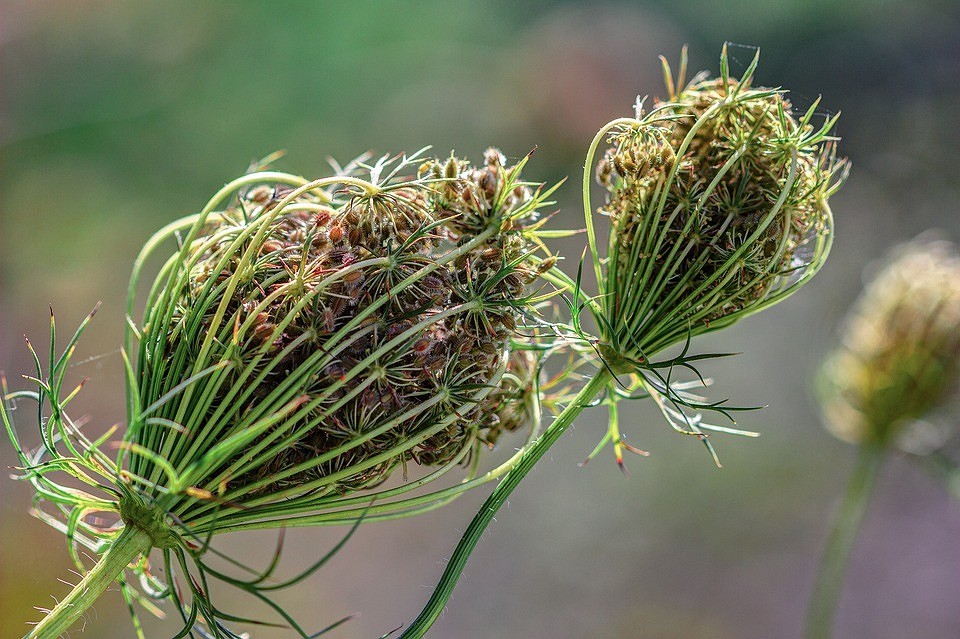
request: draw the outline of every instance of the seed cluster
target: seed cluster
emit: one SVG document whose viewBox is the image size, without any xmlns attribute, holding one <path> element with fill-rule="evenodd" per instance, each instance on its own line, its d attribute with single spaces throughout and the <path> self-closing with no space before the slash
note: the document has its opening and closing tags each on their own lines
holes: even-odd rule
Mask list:
<svg viewBox="0 0 960 639">
<path fill-rule="evenodd" d="M 378 179 L 384 167 L 359 167 L 374 190 L 346 181 L 324 190 L 295 193 L 284 184 L 261 184 L 244 191 L 234 205 L 211 221 L 197 241 L 190 274 L 178 296 L 166 339 L 165 358 L 190 361 L 210 332 L 219 336 L 215 344 L 232 363 L 209 408 L 210 420 L 227 426 L 252 422 L 280 395 L 297 397 L 294 415 L 261 434 L 248 451 L 228 461 L 229 487 L 257 492 L 294 487 L 339 492 L 373 487 L 409 461 L 436 467 L 470 456 L 467 448 L 478 442 L 493 444 L 502 432 L 524 426 L 522 395 L 516 391 L 528 362 L 525 355 L 509 356 L 510 340 L 528 315 L 528 286 L 537 276 L 524 226 L 537 217 L 538 187 L 520 180 L 521 165 L 508 166 L 500 151 L 489 149 L 480 167 L 454 157 L 424 161 L 414 177 Z M 248 265 L 240 267 L 242 255 L 254 255 Z M 203 330 L 184 330 L 199 323 Z"/>
<path fill-rule="evenodd" d="M 608 194 L 601 211 L 612 220 L 609 274 L 613 318 L 640 313 L 652 320 L 658 309 L 669 308 L 678 325 L 705 326 L 756 305 L 806 266 L 811 240 L 824 232 L 827 216 L 826 201 L 834 174 L 844 165 L 833 157 L 830 137 L 793 117 L 790 104 L 779 90 L 755 89 L 733 79 L 704 79 L 701 75 L 668 101 L 656 102 L 649 114 L 615 128 L 595 173 Z"/>
<path fill-rule="evenodd" d="M 884 443 L 905 425 L 941 405 L 956 392 L 960 376 L 960 252 L 946 241 L 917 241 L 900 248 L 896 255 L 867 287 L 848 318 L 840 347 L 827 359 L 821 375 L 824 415 L 829 428 L 841 438 L 857 443 L 870 441 Z"/>
</svg>

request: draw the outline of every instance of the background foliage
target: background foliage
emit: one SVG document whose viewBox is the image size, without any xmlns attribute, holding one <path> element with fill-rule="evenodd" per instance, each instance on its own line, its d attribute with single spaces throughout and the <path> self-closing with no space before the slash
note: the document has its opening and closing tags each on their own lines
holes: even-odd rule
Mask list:
<svg viewBox="0 0 960 639">
<path fill-rule="evenodd" d="M 545 182 L 576 175 L 591 134 L 610 118 L 630 113 L 635 94 L 662 95 L 657 53 L 676 61 L 682 43 L 691 44 L 691 67 L 715 70 L 723 40 L 762 47 L 758 82 L 784 85 L 802 109 L 822 92 L 824 108 L 843 112 L 838 131 L 855 166 L 849 183 L 833 202 L 838 224 L 834 254 L 817 281 L 787 304 L 694 345 L 700 350 L 744 351 L 706 370 L 720 381 L 713 395 L 770 407 L 742 417 L 743 426 L 763 432 L 761 439 L 715 438 L 725 468 L 717 471 L 699 445 L 670 433 L 650 406 L 634 406 L 622 417 L 627 440 L 654 455 L 628 460 L 634 478 L 626 481 L 609 458 L 576 468 L 600 434 L 605 414 L 587 415 L 528 479 L 480 545 L 436 636 L 797 637 L 827 521 L 855 452 L 823 432 L 808 390 L 812 370 L 835 339 L 835 325 L 860 286 L 863 270 L 891 245 L 932 226 L 960 239 L 960 84 L 960 11 L 955 3 L 924 0 L 912 3 L 675 0 L 671 3 L 475 2 L 154 2 L 1 0 L 0 10 L 0 365 L 12 379 L 30 368 L 21 335 L 46 336 L 46 303 L 53 303 L 62 326 L 73 325 L 101 298 L 105 305 L 83 340 L 72 375 L 91 378 L 81 400 L 95 430 L 123 420 L 120 346 L 123 293 L 134 254 L 153 229 L 200 206 L 215 189 L 271 150 L 287 150 L 280 167 L 307 175 L 324 172 L 328 155 L 344 160 L 364 151 L 413 151 L 425 144 L 477 158 L 492 143 L 516 159 L 539 145 L 526 173 Z M 888 465 L 856 555 L 839 619 L 840 636 L 958 636 L 960 506 L 905 461 Z M 413 618 L 482 494 L 424 517 L 363 528 L 329 567 L 284 600 L 306 627 L 318 629 L 347 613 L 363 612 L 333 636 L 374 637 Z M 28 487 L 0 480 L 0 636 L 19 636 L 37 606 L 66 591 L 69 563 L 61 537 L 28 516 Z M 87 637 L 129 637 L 120 597 L 104 597 L 86 624 Z M 338 531 L 303 531 L 287 535 L 289 568 L 308 563 L 332 544 Z M 223 549 L 266 561 L 275 543 L 271 534 L 225 537 Z M 562 189 L 557 226 L 579 226 L 576 188 Z M 753 50 L 731 48 L 734 62 L 745 66 Z M 10 446 L 0 443 L 0 466 L 14 463 Z M 569 258 L 580 255 L 581 239 L 562 247 Z M 256 629 L 255 637 L 286 637 L 282 630 Z M 225 608 L 247 606 L 223 593 Z"/>
</svg>

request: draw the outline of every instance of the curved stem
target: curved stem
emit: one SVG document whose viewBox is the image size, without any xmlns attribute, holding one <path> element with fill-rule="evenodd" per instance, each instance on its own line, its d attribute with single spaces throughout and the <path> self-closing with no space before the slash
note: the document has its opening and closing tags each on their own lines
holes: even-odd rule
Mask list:
<svg viewBox="0 0 960 639">
<path fill-rule="evenodd" d="M 399 638 L 402 639 L 415 639 L 423 636 L 430 628 L 444 609 L 469 558 L 484 531 L 508 497 L 526 475 L 545 453 L 558 439 L 579 414 L 583 411 L 611 380 L 611 374 L 602 368 L 536 441 L 523 455 L 515 467 L 509 471 L 477 512 L 454 551 L 429 601 L 419 615 Z"/>
<path fill-rule="evenodd" d="M 821 562 L 814 591 L 809 605 L 805 638 L 810 639 L 829 639 L 832 635 L 834 621 L 852 549 L 876 484 L 885 451 L 881 444 L 869 443 L 862 445 L 857 463 L 834 521 Z"/>
<path fill-rule="evenodd" d="M 125 568 L 141 554 L 147 552 L 151 546 L 151 538 L 147 532 L 135 526 L 125 526 L 120 532 L 117 538 L 92 569 L 87 572 L 82 579 L 65 598 L 61 601 L 26 635 L 24 639 L 55 639 L 65 633 L 94 603 L 104 591 L 122 575 Z"/>
<path fill-rule="evenodd" d="M 604 292 L 604 281 L 602 275 L 602 270 L 599 260 L 599 255 L 593 221 L 593 211 L 590 190 L 590 186 L 593 175 L 593 164 L 596 153 L 605 136 L 618 125 L 638 123 L 635 118 L 619 118 L 609 122 L 597 132 L 588 149 L 585 159 L 581 185 L 585 224 L 589 248 L 599 289 L 601 296 Z"/>
</svg>

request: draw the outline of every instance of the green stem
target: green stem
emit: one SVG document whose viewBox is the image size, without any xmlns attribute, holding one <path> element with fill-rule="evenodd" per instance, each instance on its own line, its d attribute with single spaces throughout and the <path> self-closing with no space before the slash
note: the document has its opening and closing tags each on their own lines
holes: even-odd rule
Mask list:
<svg viewBox="0 0 960 639">
<path fill-rule="evenodd" d="M 874 443 L 869 443 L 861 446 L 858 462 L 851 477 L 839 510 L 836 515 L 821 562 L 808 612 L 806 639 L 829 639 L 832 635 L 834 620 L 849 563 L 851 552 L 878 478 L 884 455 L 884 446 Z"/>
<path fill-rule="evenodd" d="M 508 497 L 535 464 L 558 439 L 575 419 L 610 382 L 611 374 L 602 368 L 527 451 L 497 486 L 474 517 L 454 551 L 429 601 L 419 615 L 399 638 L 402 639 L 415 639 L 423 636 L 430 628 L 444 609 L 469 558 L 484 531 Z"/>
<path fill-rule="evenodd" d="M 87 572 L 82 579 L 65 598 L 61 601 L 26 635 L 24 639 L 55 639 L 65 633 L 94 603 L 104 591 L 122 575 L 125 568 L 141 554 L 147 552 L 151 545 L 151 539 L 148 533 L 139 527 L 125 526 L 120 532 L 117 538 L 92 569 Z"/>
</svg>

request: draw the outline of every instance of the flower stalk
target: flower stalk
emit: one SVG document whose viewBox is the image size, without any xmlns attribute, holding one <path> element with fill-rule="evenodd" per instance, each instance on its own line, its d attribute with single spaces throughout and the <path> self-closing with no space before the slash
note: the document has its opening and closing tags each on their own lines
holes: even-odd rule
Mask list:
<svg viewBox="0 0 960 639">
<path fill-rule="evenodd" d="M 152 544 L 151 536 L 144 530 L 134 526 L 123 526 L 117 534 L 116 538 L 99 560 L 83 577 L 67 596 L 63 599 L 26 635 L 26 639 L 49 639 L 59 637 L 67 632 L 76 621 L 88 610 L 106 589 L 114 583 L 119 575 L 140 556 L 148 552 Z"/>
<path fill-rule="evenodd" d="M 611 375 L 605 370 L 600 370 L 581 390 L 577 395 L 533 444 L 527 448 L 517 462 L 495 488 L 471 521 L 446 564 L 443 574 L 423 610 L 401 635 L 401 639 L 411 639 L 422 637 L 432 626 L 444 610 L 450 598 L 471 554 L 488 526 L 513 491 L 542 457 L 557 441 L 585 408 L 589 406 L 611 381 Z"/>
<path fill-rule="evenodd" d="M 874 443 L 862 446 L 858 454 L 858 459 L 835 517 L 821 561 L 809 607 L 806 630 L 806 639 L 829 639 L 833 634 L 834 622 L 852 551 L 882 468 L 885 451 L 883 447 Z"/>
</svg>

